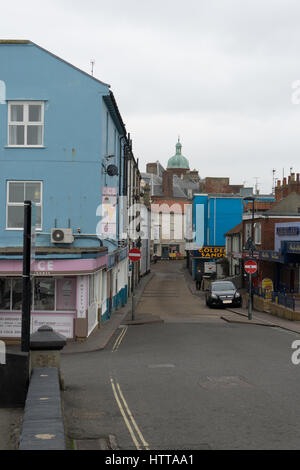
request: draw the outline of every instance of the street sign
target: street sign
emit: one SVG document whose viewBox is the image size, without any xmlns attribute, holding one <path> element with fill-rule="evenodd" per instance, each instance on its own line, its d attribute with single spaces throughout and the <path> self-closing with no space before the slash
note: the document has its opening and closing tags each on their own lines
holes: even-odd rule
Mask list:
<svg viewBox="0 0 300 470">
<path fill-rule="evenodd" d="M 133 262 L 138 262 L 141 258 L 141 252 L 140 250 L 136 248 L 132 248 L 129 252 L 129 259 Z"/>
<path fill-rule="evenodd" d="M 247 274 L 252 274 L 256 273 L 257 269 L 257 262 L 254 260 L 249 260 L 245 262 L 244 268 Z"/>
</svg>

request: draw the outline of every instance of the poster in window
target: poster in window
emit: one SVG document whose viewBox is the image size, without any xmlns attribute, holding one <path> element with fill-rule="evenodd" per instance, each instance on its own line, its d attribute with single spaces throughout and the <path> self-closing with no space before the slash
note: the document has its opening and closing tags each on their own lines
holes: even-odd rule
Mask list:
<svg viewBox="0 0 300 470">
<path fill-rule="evenodd" d="M 71 279 L 65 278 L 57 280 L 57 310 L 76 310 L 76 279 L 74 278 Z"/>
</svg>

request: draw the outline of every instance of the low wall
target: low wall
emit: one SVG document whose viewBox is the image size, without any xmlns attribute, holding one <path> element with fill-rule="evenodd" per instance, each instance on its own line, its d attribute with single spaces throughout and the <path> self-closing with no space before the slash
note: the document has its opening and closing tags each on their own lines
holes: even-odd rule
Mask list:
<svg viewBox="0 0 300 470">
<path fill-rule="evenodd" d="M 19 446 L 19 450 L 65 450 L 66 446 L 60 390 L 58 369 L 54 367 L 46 368 L 33 368 L 26 400 Z"/>
<path fill-rule="evenodd" d="M 255 295 L 253 297 L 253 309 L 259 311 L 269 313 L 275 316 L 293 321 L 300 321 L 300 312 L 294 311 L 292 309 L 271 301 L 270 299 L 265 299 L 262 297 Z M 245 297 L 246 302 L 245 302 L 248 306 L 248 293 Z"/>
</svg>

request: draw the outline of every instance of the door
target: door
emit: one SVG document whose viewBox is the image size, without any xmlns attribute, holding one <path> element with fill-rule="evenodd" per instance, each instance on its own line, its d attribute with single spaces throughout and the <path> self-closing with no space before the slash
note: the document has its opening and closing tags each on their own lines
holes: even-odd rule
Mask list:
<svg viewBox="0 0 300 470">
<path fill-rule="evenodd" d="M 162 246 L 162 256 L 161 254 L 162 259 L 168 259 L 169 257 L 169 246 Z"/>
</svg>

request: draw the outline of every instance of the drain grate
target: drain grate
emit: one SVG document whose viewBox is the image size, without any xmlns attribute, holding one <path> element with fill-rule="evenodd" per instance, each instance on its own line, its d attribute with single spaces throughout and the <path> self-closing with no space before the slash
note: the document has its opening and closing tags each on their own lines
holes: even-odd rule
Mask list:
<svg viewBox="0 0 300 470">
<path fill-rule="evenodd" d="M 118 450 L 118 446 L 117 443 L 116 438 L 114 435 L 110 435 L 106 437 L 93 438 L 87 439 L 78 439 L 74 440 L 74 444 L 75 450 L 105 450 L 103 451 L 112 450 Z"/>
</svg>

